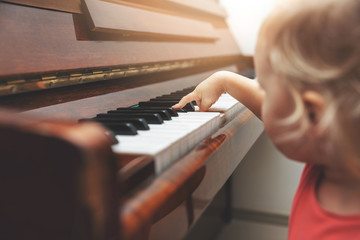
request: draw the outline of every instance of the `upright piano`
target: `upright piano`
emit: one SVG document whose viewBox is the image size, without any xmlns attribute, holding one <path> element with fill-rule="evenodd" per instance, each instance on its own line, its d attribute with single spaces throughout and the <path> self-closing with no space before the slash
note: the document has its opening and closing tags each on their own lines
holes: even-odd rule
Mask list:
<svg viewBox="0 0 360 240">
<path fill-rule="evenodd" d="M 125 239 L 184 239 L 199 221 L 249 149 L 263 130 L 261 122 L 247 109 L 225 93 L 208 112 L 198 112 L 196 104 L 190 103 L 182 110 L 174 111 L 171 106 L 200 82 L 216 71 L 227 70 L 251 75 L 253 68 L 252 58 L 242 54 L 226 23 L 226 12 L 217 0 L 19 0 L 2 0 L 0 4 L 0 111 L 0 239 Z"/>
</svg>

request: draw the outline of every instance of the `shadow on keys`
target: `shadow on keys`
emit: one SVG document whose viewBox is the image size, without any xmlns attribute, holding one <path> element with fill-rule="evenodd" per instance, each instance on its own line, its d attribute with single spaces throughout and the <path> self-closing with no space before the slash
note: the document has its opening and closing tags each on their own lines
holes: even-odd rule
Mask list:
<svg viewBox="0 0 360 240">
<path fill-rule="evenodd" d="M 1 153 L 0 182 L 0 239 L 36 239 L 40 240 L 73 239 L 117 239 L 119 235 L 118 228 L 118 205 L 119 188 L 116 184 L 116 175 L 117 169 L 115 156 L 111 150 L 111 139 L 104 134 L 104 129 L 93 123 L 74 124 L 66 122 L 31 118 L 24 119 L 7 112 L 0 112 L 0 149 Z"/>
</svg>

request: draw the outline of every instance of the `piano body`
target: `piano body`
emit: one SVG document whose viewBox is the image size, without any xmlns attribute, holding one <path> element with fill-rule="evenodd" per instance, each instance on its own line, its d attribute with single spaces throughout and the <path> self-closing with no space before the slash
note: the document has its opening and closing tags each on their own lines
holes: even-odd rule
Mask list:
<svg viewBox="0 0 360 240">
<path fill-rule="evenodd" d="M 202 128 L 200 138 L 188 133 L 185 148 L 183 142 L 171 143 L 183 150 L 166 150 L 160 163 L 158 155 L 142 151 L 147 143 L 139 142 L 137 152 L 117 150 L 129 142 L 126 136 L 117 143 L 90 135 L 92 127 L 104 129 L 93 123 L 84 129 L 78 126 L 80 118 L 90 120 L 99 114 L 119 108 L 137 107 L 139 102 L 195 86 L 212 73 L 221 70 L 241 72 L 253 68 L 252 58 L 242 55 L 226 24 L 226 13 L 216 0 L 65 0 L 61 1 L 17 0 L 0 1 L 0 107 L 11 111 L 4 110 L 0 115 L 1 172 L 0 229 L 1 239 L 183 239 L 198 221 L 249 149 L 263 130 L 261 122 L 248 110 L 238 103 L 229 110 L 211 110 L 217 120 L 210 127 Z M 171 139 L 164 134 L 160 138 Z M 149 139 L 149 143 L 158 141 Z"/>
</svg>

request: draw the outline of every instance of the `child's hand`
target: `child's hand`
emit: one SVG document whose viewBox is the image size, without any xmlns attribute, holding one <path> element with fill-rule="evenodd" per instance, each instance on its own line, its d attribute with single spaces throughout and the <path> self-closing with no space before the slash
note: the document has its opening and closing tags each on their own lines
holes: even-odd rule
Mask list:
<svg viewBox="0 0 360 240">
<path fill-rule="evenodd" d="M 194 91 L 185 96 L 176 104 L 172 107 L 177 109 L 182 108 L 188 103 L 192 101 L 196 101 L 197 104 L 201 112 L 202 111 L 207 111 L 218 99 L 224 91 L 223 85 L 221 79 L 222 81 L 221 73 L 216 72 L 197 86 Z"/>
</svg>

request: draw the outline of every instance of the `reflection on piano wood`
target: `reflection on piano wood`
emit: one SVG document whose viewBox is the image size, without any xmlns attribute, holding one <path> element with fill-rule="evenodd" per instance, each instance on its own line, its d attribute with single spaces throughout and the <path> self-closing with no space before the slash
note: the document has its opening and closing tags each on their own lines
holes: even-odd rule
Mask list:
<svg viewBox="0 0 360 240">
<path fill-rule="evenodd" d="M 0 106 L 17 112 L 2 111 L 0 117 L 1 171 L 0 230 L 1 238 L 25 239 L 183 239 L 196 223 L 262 131 L 262 124 L 253 114 L 225 93 L 208 113 L 197 112 L 197 106 L 192 105 L 178 113 L 168 108 L 183 95 L 175 92 L 193 87 L 217 70 L 241 71 L 253 68 L 252 58 L 242 55 L 226 24 L 224 9 L 214 0 L 181 1 L 177 0 L 102 0 L 48 1 L 26 0 L 7 0 L 0 3 L 0 53 Z"/>
</svg>

